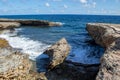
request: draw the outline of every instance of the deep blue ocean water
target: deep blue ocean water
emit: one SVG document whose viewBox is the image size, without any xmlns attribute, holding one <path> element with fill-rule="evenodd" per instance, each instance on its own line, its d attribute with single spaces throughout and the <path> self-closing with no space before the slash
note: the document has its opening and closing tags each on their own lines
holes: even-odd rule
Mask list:
<svg viewBox="0 0 120 80">
<path fill-rule="evenodd" d="M 94 22 L 101 23 L 113 23 L 120 24 L 120 16 L 116 16 L 94 15 L 11 15 L 7 16 L 0 16 L 0 18 L 25 19 L 30 19 L 47 20 L 49 21 L 60 22 L 64 24 L 60 27 L 55 26 L 53 27 L 47 27 L 41 26 L 43 27 L 31 26 L 26 26 L 28 27 L 23 26 L 19 29 L 15 29 L 17 30 L 17 37 L 11 37 L 6 36 L 4 37 L 11 41 L 9 42 L 14 46 L 18 48 L 24 48 L 24 51 L 28 51 L 27 53 L 31 52 L 30 56 L 31 55 L 32 55 L 31 58 L 36 58 L 36 56 L 33 56 L 37 54 L 37 58 L 39 55 L 38 53 L 43 50 L 44 50 L 49 46 L 57 41 L 63 37 L 65 37 L 70 45 L 71 45 L 71 52 L 67 59 L 68 60 L 72 60 L 70 61 L 77 62 L 87 64 L 92 64 L 99 63 L 99 59 L 102 55 L 103 51 L 104 52 L 103 48 L 92 42 L 92 38 L 89 36 L 87 31 L 86 30 L 86 24 L 89 23 L 96 23 Z M 34 51 L 38 52 L 34 54 Z M 21 44 L 20 42 L 21 40 Z"/>
</svg>

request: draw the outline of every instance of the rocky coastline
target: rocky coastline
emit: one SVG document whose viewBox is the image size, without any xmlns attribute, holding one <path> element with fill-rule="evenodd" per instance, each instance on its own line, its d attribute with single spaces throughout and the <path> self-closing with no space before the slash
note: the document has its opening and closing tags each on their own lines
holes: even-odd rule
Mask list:
<svg viewBox="0 0 120 80">
<path fill-rule="evenodd" d="M 106 50 L 104 54 L 101 58 L 101 63 L 99 64 L 84 64 L 67 61 L 66 58 L 68 55 L 70 51 L 70 46 L 65 38 L 60 39 L 60 40 L 47 49 L 44 53 L 45 54 L 49 56 L 50 60 L 46 67 L 47 69 L 48 67 L 48 71 L 39 73 L 36 70 L 36 63 L 32 61 L 29 59 L 29 55 L 22 53 L 16 49 L 12 48 L 6 40 L 0 38 L 0 80 L 119 80 L 120 77 L 119 72 L 120 67 L 119 62 L 120 64 L 119 58 L 119 54 L 120 46 L 119 48 L 120 42 L 120 37 L 119 39 L 120 33 L 119 34 L 120 29 L 120 25 L 118 24 L 114 24 L 96 23 L 89 23 L 85 26 L 87 26 L 87 30 L 90 35 L 94 39 L 96 43 L 104 47 Z M 27 25 L 34 26 L 60 26 L 58 25 L 60 24 L 51 22 L 34 20 L 23 20 L 5 19 L 0 19 L 0 30 L 11 29 L 11 28 L 20 27 L 20 25 L 29 26 Z"/>
<path fill-rule="evenodd" d="M 16 22 L 0 22 L 0 30 L 8 29 L 17 28 L 20 26 L 20 23 Z"/>
<path fill-rule="evenodd" d="M 120 51 L 120 24 L 113 24 L 97 23 L 90 23 L 88 24 L 87 25 L 87 29 L 89 33 L 95 41 L 98 44 L 102 46 L 106 49 L 105 52 L 101 58 L 100 63 L 101 63 L 98 74 L 97 75 L 96 80 L 119 80 L 120 78 L 120 55 L 119 57 L 120 53 L 119 55 Z"/>
<path fill-rule="evenodd" d="M 50 26 L 61 26 L 63 24 L 58 22 L 50 22 L 50 21 L 45 21 L 45 20 L 35 20 L 35 19 L 3 19 L 3 18 L 0 18 L 0 21 L 1 23 L 0 23 L 0 27 L 2 25 L 2 23 L 8 22 L 5 24 L 10 25 L 12 27 L 12 25 L 15 25 L 13 27 L 17 27 L 21 25 L 21 26 L 39 26 L 39 27 L 42 26 L 43 27 L 43 26 L 47 26 L 50 27 Z M 17 22 L 19 25 L 16 25 Z M 3 26 L 6 26 L 3 24 Z M 12 25 L 11 24 L 12 24 Z"/>
</svg>

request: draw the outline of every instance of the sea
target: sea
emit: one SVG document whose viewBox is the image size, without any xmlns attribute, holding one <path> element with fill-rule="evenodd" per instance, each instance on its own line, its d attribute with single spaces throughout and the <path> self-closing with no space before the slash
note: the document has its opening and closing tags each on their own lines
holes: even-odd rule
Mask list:
<svg viewBox="0 0 120 80">
<path fill-rule="evenodd" d="M 22 26 L 19 28 L 15 28 L 15 32 L 5 31 L 1 34 L 0 35 L 1 38 L 5 38 L 13 48 L 17 48 L 22 52 L 26 54 L 29 54 L 29 58 L 35 61 L 38 61 L 40 65 L 42 63 L 44 62 L 42 60 L 46 59 L 47 61 L 48 56 L 43 54 L 46 49 L 52 45 L 57 41 L 64 37 L 67 40 L 71 47 L 71 49 L 70 53 L 66 59 L 66 60 L 79 63 L 86 64 L 99 64 L 100 62 L 100 58 L 103 54 L 104 53 L 104 49 L 100 46 L 94 43 L 96 42 L 91 38 L 86 29 L 86 24 L 89 23 L 111 23 L 120 24 L 120 16 L 104 15 L 70 15 L 64 14 L 66 15 L 62 15 L 56 14 L 58 15 L 8 15 L 0 16 L 0 18 L 19 19 L 30 19 L 45 20 L 49 21 L 58 22 L 62 24 L 62 26 L 54 26 L 50 27 L 40 26 Z"/>
</svg>

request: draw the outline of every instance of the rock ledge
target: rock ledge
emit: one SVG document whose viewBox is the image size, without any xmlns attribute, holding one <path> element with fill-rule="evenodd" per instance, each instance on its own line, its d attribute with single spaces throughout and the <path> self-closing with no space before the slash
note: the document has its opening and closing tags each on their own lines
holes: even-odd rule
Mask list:
<svg viewBox="0 0 120 80">
<path fill-rule="evenodd" d="M 105 47 L 106 50 L 104 54 L 101 58 L 101 64 L 98 74 L 96 78 L 96 80 L 119 80 L 120 78 L 120 24 L 114 24 L 98 23 L 90 23 L 88 24 L 87 25 L 87 29 L 89 33 L 93 38 L 96 42 L 97 43 L 104 47 Z"/>
</svg>

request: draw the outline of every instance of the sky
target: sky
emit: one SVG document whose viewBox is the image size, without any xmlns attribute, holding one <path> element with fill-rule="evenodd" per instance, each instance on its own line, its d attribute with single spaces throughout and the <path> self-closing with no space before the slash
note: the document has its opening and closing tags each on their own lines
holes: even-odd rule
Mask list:
<svg viewBox="0 0 120 80">
<path fill-rule="evenodd" d="M 33 14 L 90 14 L 95 15 L 93 14 L 98 15 L 120 15 L 120 0 L 0 0 L 0 15 L 16 15 Z"/>
</svg>

